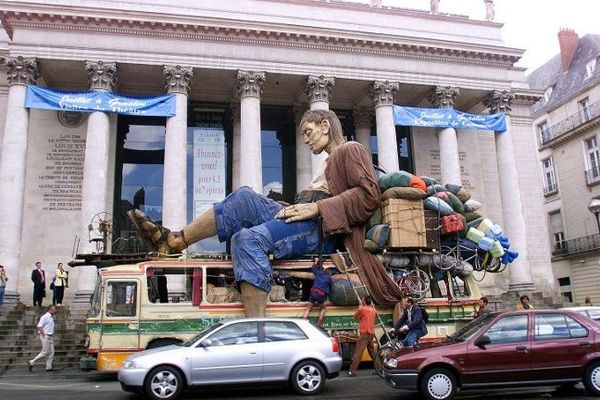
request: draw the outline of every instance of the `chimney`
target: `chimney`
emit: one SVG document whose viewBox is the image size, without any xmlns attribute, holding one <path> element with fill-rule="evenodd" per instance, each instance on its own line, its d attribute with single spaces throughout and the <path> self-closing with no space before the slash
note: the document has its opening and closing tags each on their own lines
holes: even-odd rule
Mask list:
<svg viewBox="0 0 600 400">
<path fill-rule="evenodd" d="M 573 29 L 561 28 L 558 34 L 558 38 L 560 49 L 563 71 L 567 71 L 573 58 L 578 42 L 578 36 Z"/>
</svg>

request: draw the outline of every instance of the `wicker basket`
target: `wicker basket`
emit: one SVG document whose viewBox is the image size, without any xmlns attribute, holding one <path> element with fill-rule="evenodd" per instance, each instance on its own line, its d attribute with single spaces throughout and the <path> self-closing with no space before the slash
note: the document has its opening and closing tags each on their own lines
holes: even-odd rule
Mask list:
<svg viewBox="0 0 600 400">
<path fill-rule="evenodd" d="M 423 204 L 421 200 L 389 199 L 383 202 L 383 223 L 390 227 L 390 233 L 387 245 L 388 248 L 420 248 L 427 247 L 425 223 Z"/>
</svg>

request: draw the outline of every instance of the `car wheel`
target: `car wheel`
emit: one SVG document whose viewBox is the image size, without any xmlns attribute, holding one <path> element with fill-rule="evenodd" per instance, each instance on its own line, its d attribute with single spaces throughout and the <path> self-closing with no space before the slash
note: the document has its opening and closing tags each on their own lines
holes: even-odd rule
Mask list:
<svg viewBox="0 0 600 400">
<path fill-rule="evenodd" d="M 585 375 L 583 380 L 585 387 L 592 395 L 596 396 L 600 396 L 600 362 L 595 362 L 589 366 L 586 370 Z"/>
<path fill-rule="evenodd" d="M 426 372 L 423 377 L 420 384 L 420 392 L 427 400 L 448 400 L 453 399 L 457 389 L 456 379 L 452 373 L 446 369 L 442 368 L 435 368 Z"/>
<path fill-rule="evenodd" d="M 158 366 L 150 371 L 150 372 L 147 376 L 145 384 L 145 392 L 151 399 L 158 400 L 172 400 L 177 398 L 184 388 L 184 383 L 180 372 L 176 369 L 170 366 Z"/>
<path fill-rule="evenodd" d="M 300 362 L 294 367 L 291 374 L 290 381 L 293 388 L 297 393 L 304 395 L 310 395 L 315 394 L 321 391 L 325 383 L 326 378 L 324 370 L 322 366 L 318 362 L 310 360 Z"/>
</svg>

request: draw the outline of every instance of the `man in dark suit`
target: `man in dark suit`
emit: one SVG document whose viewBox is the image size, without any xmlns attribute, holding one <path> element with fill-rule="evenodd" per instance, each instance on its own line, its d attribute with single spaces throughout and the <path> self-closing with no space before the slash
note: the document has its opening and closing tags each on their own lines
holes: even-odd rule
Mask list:
<svg viewBox="0 0 600 400">
<path fill-rule="evenodd" d="M 42 268 L 42 264 L 39 261 L 35 264 L 37 268 L 33 270 L 31 275 L 31 279 L 34 285 L 33 290 L 33 306 L 42 306 L 43 298 L 45 295 L 46 281 L 45 272 Z"/>
<path fill-rule="evenodd" d="M 417 305 L 414 304 L 414 299 L 408 297 L 403 300 L 405 308 L 402 317 L 394 325 L 394 329 L 398 331 L 406 334 L 404 341 L 405 346 L 412 346 L 416 343 L 418 339 L 426 335 L 428 332 L 421 308 Z"/>
</svg>

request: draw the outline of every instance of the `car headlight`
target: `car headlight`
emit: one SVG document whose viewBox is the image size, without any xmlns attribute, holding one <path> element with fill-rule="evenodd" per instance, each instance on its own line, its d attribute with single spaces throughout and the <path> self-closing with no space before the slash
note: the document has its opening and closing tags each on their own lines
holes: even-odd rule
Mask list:
<svg viewBox="0 0 600 400">
<path fill-rule="evenodd" d="M 136 367 L 135 362 L 130 360 L 126 360 L 123 364 L 123 369 L 131 369 Z"/>
<path fill-rule="evenodd" d="M 385 365 L 389 368 L 396 368 L 398 364 L 398 360 L 395 358 L 391 358 L 386 361 L 385 360 Z"/>
</svg>

